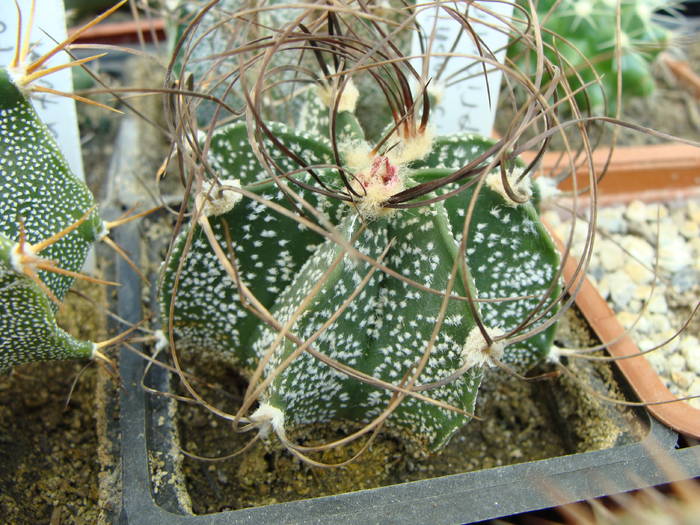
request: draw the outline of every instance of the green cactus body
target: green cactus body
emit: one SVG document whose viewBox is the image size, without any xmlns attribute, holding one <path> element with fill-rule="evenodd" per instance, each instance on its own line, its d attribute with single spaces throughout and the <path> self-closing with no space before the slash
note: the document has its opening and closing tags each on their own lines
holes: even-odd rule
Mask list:
<svg viewBox="0 0 700 525">
<path fill-rule="evenodd" d="M 388 428 L 424 452 L 439 450 L 470 417 L 444 408 L 446 403 L 467 413 L 472 412 L 484 368 L 497 359 L 524 370 L 549 352 L 554 326 L 542 326 L 556 311 L 547 301 L 537 307 L 542 296 L 554 300 L 560 292 L 554 281 L 560 260 L 532 205 L 511 203 L 491 174 L 479 192 L 466 246 L 467 272 L 457 263 L 461 234 L 473 187 L 441 202 L 404 210 L 365 207 L 371 195 L 379 202 L 407 187 L 452 173 L 491 147 L 491 140 L 469 135 L 436 138 L 427 154 L 402 166 L 394 165 L 388 157 L 376 156 L 365 170 L 353 171 L 355 184 L 364 186 L 367 196 L 353 205 L 294 189 L 325 214 L 348 244 L 325 238 L 270 209 L 243 197 L 219 214 L 207 216 L 220 243 L 226 247 L 222 226 L 226 223 L 242 279 L 279 324 L 276 328 L 260 322 L 241 306 L 238 291 L 213 254 L 200 225 L 194 222 L 193 242 L 183 261 L 188 232 L 182 232 L 164 269 L 160 293 L 164 317 L 168 318 L 175 273 L 182 264 L 171 323 L 177 340 L 186 345 L 200 344 L 216 351 L 248 373 L 265 359 L 263 378 L 269 381 L 252 420 L 267 420 L 278 433 L 304 425 L 329 421 L 367 423 L 386 407 L 394 392 L 345 375 L 298 348 L 303 340 L 333 360 L 386 383 L 402 386 L 430 347 L 430 354 L 415 385 L 438 384 L 424 392 L 442 407 L 408 395 L 387 421 Z M 283 204 L 282 191 L 259 183 L 267 176 L 252 154 L 243 125 L 229 127 L 211 140 L 210 165 L 220 168 L 224 187 L 231 178 L 240 186 Z M 540 332 L 509 346 L 496 342 L 488 350 L 466 299 L 449 299 L 439 332 L 433 334 L 444 297 L 414 284 L 444 293 L 453 274 L 451 295 L 500 300 L 476 305 L 491 338 L 517 331 L 525 320 Z M 323 163 L 331 156 L 325 139 L 312 136 L 295 137 L 289 128 L 274 124 L 277 138 L 286 145 L 304 143 L 292 149 L 309 165 Z M 377 260 L 412 283 L 373 267 L 366 258 Z M 279 166 L 282 172 L 299 167 L 280 155 Z M 338 178 L 334 170 L 321 172 L 330 185 Z M 518 192 L 529 195 L 529 185 L 512 183 Z M 359 140 L 356 130 L 346 136 L 351 144 Z M 366 256 L 343 252 L 348 245 Z M 279 327 L 288 324 L 288 336 L 280 336 Z M 327 120 L 313 130 L 327 132 Z M 348 125 L 355 126 L 349 111 Z"/>
<path fill-rule="evenodd" d="M 23 363 L 38 361 L 88 358 L 92 356 L 95 348 L 93 342 L 77 340 L 58 327 L 54 315 L 54 305 L 45 293 L 29 278 L 17 273 L 12 264 L 12 252 L 17 244 L 0 233 L 0 335 L 0 371 L 4 371 Z"/>
<path fill-rule="evenodd" d="M 14 84 L 8 71 L 3 68 L 0 72 L 0 225 L 2 273 L 0 277 L 0 369 L 35 360 L 79 358 L 91 355 L 93 343 L 76 341 L 56 326 L 54 312 L 57 307 L 41 289 L 12 264 L 11 258 L 19 240 L 21 223 L 24 229 L 26 243 L 30 245 L 43 241 L 79 221 L 95 204 L 94 198 L 85 185 L 72 174 L 49 130 L 39 119 L 26 97 Z M 103 224 L 97 212 L 93 212 L 80 226 L 40 252 L 41 258 L 51 261 L 59 268 L 73 272 L 80 271 L 90 246 L 102 234 Z M 60 302 L 75 279 L 71 276 L 40 270 L 37 275 Z"/>
<path fill-rule="evenodd" d="M 538 2 L 537 13 L 540 20 L 545 20 L 543 37 L 545 44 L 554 47 L 561 56 L 561 61 L 552 50 L 546 50 L 547 57 L 555 63 L 561 63 L 574 91 L 583 84 L 575 75 L 580 74 L 584 83 L 596 80 L 595 70 L 602 84 L 591 85 L 575 97 L 580 106 L 600 110 L 607 101 L 610 112 L 614 113 L 617 89 L 616 37 L 616 16 L 617 2 L 608 0 L 564 0 L 557 3 L 547 0 Z M 668 48 L 671 32 L 653 19 L 654 12 L 670 5 L 666 0 L 621 0 L 620 5 L 620 45 L 622 56 L 620 66 L 623 96 L 650 96 L 654 90 L 654 80 L 650 68 L 651 63 L 661 50 Z M 512 51 L 520 53 L 524 51 L 520 46 L 514 46 Z"/>
<path fill-rule="evenodd" d="M 249 340 L 259 321 L 255 316 L 241 307 L 239 293 L 232 279 L 222 269 L 199 225 L 194 225 L 193 244 L 180 275 L 172 324 L 178 335 L 188 341 L 220 352 L 245 368 L 255 368 L 256 359 L 251 351 Z M 225 213 L 212 213 L 208 218 L 218 242 L 226 249 L 230 238 L 242 273 L 240 277 L 265 307 L 270 308 L 276 296 L 291 284 L 298 270 L 323 240 L 322 236 L 310 229 L 301 227 L 296 221 L 251 198 L 244 197 Z M 225 189 L 229 180 L 236 187 L 245 186 L 260 197 L 289 209 L 292 205 L 275 183 L 264 181 L 269 177 L 258 162 L 249 144 L 245 125 L 237 124 L 219 129 L 212 138 L 210 163 L 224 181 L 224 191 L 237 195 L 234 191 Z M 332 164 L 330 149 L 326 145 L 307 136 L 294 135 L 285 125 L 273 125 L 272 129 L 283 144 L 303 157 L 310 164 Z M 161 301 L 162 310 L 167 318 L 178 266 L 185 246 L 186 234 L 182 234 L 174 248 L 173 257 L 168 261 L 162 286 Z M 319 200 L 315 193 L 301 191 L 302 197 L 334 218 L 339 216 L 339 203 L 328 199 Z M 274 159 L 280 169 L 287 171 L 298 167 L 286 157 L 279 156 Z M 267 148 L 274 145 L 269 141 L 264 141 Z"/>
<path fill-rule="evenodd" d="M 32 244 L 43 240 L 66 228 L 77 221 L 95 205 L 95 199 L 85 184 L 73 175 L 48 128 L 40 120 L 30 103 L 11 80 L 7 70 L 0 69 L 0 175 L 0 233 L 11 239 L 18 239 L 20 220 L 23 221 L 27 242 Z M 103 224 L 97 212 L 93 212 L 89 218 L 75 230 L 44 250 L 41 255 L 45 258 L 56 262 L 60 268 L 76 272 L 81 269 L 90 246 L 103 232 Z M 74 281 L 72 277 L 42 271 L 39 276 L 60 301 Z"/>
</svg>

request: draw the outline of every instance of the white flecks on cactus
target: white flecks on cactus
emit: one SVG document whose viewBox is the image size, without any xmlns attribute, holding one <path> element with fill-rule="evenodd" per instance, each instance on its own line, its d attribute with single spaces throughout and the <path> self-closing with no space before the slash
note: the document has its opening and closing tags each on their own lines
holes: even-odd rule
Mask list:
<svg viewBox="0 0 700 525">
<path fill-rule="evenodd" d="M 51 133 L 39 119 L 31 105 L 10 81 L 5 70 L 0 68 L 0 233 L 15 241 L 19 240 L 20 221 L 23 226 L 28 244 L 35 244 L 54 235 L 77 221 L 95 204 L 93 196 L 85 185 L 72 174 Z M 80 271 L 90 245 L 98 238 L 101 222 L 97 212 L 93 212 L 89 219 L 80 227 L 47 248 L 41 253 L 44 258 L 54 261 L 63 269 L 75 272 Z M 42 280 L 58 299 L 62 299 L 73 282 L 73 277 L 43 271 L 39 274 Z"/>
<path fill-rule="evenodd" d="M 94 198 L 84 183 L 72 174 L 52 135 L 39 118 L 23 92 L 18 88 L 5 68 L 0 68 L 0 335 L 0 370 L 34 361 L 72 359 L 93 357 L 94 343 L 76 340 L 57 326 L 54 312 L 74 281 L 72 273 L 80 271 L 92 243 L 98 239 L 103 224 L 95 208 Z M 39 270 L 39 266 L 56 271 Z"/>
<path fill-rule="evenodd" d="M 0 259 L 0 334 L 0 372 L 18 365 L 36 361 L 89 358 L 93 355 L 94 343 L 87 341 L 81 341 L 74 338 L 57 326 L 51 300 L 31 279 L 18 274 L 7 266 L 2 257 Z"/>
<path fill-rule="evenodd" d="M 383 412 L 392 397 L 392 390 L 358 380 L 315 357 L 311 350 L 386 384 L 398 386 L 421 367 L 415 384 L 437 384 L 428 393 L 440 406 L 407 395 L 386 422 L 385 428 L 402 436 L 423 452 L 439 450 L 470 417 L 484 368 L 497 360 L 525 368 L 547 354 L 553 335 L 552 317 L 556 312 L 558 256 L 531 203 L 510 207 L 499 192 L 482 186 L 470 225 L 463 224 L 475 185 L 443 201 L 404 210 L 385 211 L 384 201 L 412 185 L 432 181 L 460 169 L 477 158 L 482 162 L 494 141 L 469 135 L 427 138 L 417 154 L 399 164 L 396 153 L 373 154 L 349 112 L 343 113 L 352 135 L 340 159 L 352 189 L 359 194 L 354 206 L 296 187 L 301 196 L 325 215 L 344 239 L 324 238 L 251 198 L 243 198 L 234 208 L 209 219 L 217 241 L 233 254 L 240 279 L 277 321 L 268 325 L 245 309 L 236 284 L 221 267 L 199 225 L 193 224 L 191 248 L 184 251 L 189 232 L 182 232 L 163 271 L 161 305 L 178 344 L 200 344 L 220 353 L 249 375 L 264 361 L 263 376 L 270 383 L 260 397 L 265 401 L 254 414 L 262 433 L 279 432 L 311 423 L 335 421 L 366 423 Z M 278 145 L 266 137 L 261 140 L 281 171 L 336 161 L 328 146 L 329 126 L 317 101 L 309 100 L 300 133 L 271 122 Z M 243 125 L 232 125 L 214 133 L 210 148 L 210 164 L 222 179 L 238 177 L 246 190 L 292 209 L 275 184 L 259 185 L 267 173 L 254 156 Z M 487 352 L 466 340 L 476 326 L 466 297 L 494 299 L 477 308 L 494 338 L 510 330 L 537 329 L 539 333 L 507 347 L 500 341 Z M 338 183 L 337 170 L 317 170 L 323 181 L 331 186 Z M 447 382 L 443 381 L 463 368 L 466 359 L 472 362 L 467 372 Z M 455 188 L 450 184 L 422 198 L 430 199 Z M 387 274 L 367 260 L 379 261 L 391 271 Z M 309 173 L 298 177 L 308 185 L 315 182 Z M 467 232 L 465 253 L 460 253 L 463 230 Z M 446 290 L 461 299 L 444 300 Z M 462 270 L 461 258 L 465 257 L 468 271 Z M 173 290 L 176 274 L 179 279 L 178 290 Z"/>
</svg>

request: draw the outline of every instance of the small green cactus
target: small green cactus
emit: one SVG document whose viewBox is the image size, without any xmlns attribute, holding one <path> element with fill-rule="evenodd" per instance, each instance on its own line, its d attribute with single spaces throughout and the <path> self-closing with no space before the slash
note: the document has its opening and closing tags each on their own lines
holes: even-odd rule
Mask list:
<svg viewBox="0 0 700 525">
<path fill-rule="evenodd" d="M 660 52 L 668 47 L 672 33 L 654 19 L 654 12 L 670 5 L 666 0 L 620 0 L 620 35 L 616 34 L 616 11 L 618 2 L 614 0 L 563 0 L 556 3 L 552 0 L 540 0 L 537 4 L 537 15 L 542 26 L 543 42 L 550 48 L 545 50 L 546 56 L 555 64 L 560 64 L 573 90 L 580 88 L 584 83 L 596 82 L 575 96 L 579 107 L 599 111 L 607 105 L 610 113 L 614 113 L 616 99 L 618 66 L 616 56 L 616 45 L 621 49 L 620 70 L 622 78 L 622 99 L 632 96 L 650 96 L 656 87 L 650 68 L 653 61 Z M 529 56 L 520 46 L 514 46 L 511 51 L 514 56 L 521 53 Z"/>
<path fill-rule="evenodd" d="M 269 163 L 285 183 L 272 181 L 256 155 L 243 122 L 217 128 L 210 139 L 207 163 L 216 177 L 203 182 L 195 198 L 195 219 L 176 240 L 161 275 L 160 299 L 166 330 L 172 330 L 178 345 L 212 350 L 257 381 L 259 407 L 248 417 L 265 434 L 272 430 L 284 441 L 288 431 L 310 423 L 341 422 L 367 423 L 382 413 L 399 392 L 405 397 L 385 424 L 422 453 L 438 450 L 470 419 L 484 367 L 504 364 L 524 371 L 548 353 L 554 328 L 550 318 L 556 313 L 558 255 L 531 202 L 530 182 L 517 162 L 506 163 L 508 190 L 497 170 L 442 201 L 464 181 L 445 184 L 440 181 L 479 158 L 486 167 L 493 159 L 487 155 L 494 141 L 467 134 L 433 138 L 429 130 L 418 126 L 394 136 L 397 145 L 380 155 L 364 141 L 351 101 L 341 99 L 335 121 L 342 171 L 347 182 L 341 182 L 328 133 L 332 103 L 324 93 L 328 86 L 322 84 L 310 90 L 296 130 L 279 123 L 267 124 L 258 148 L 269 153 Z M 433 182 L 436 188 L 411 200 L 411 208 L 391 207 L 407 191 Z M 343 92 L 357 98 L 349 82 Z M 526 325 L 529 335 L 518 338 Z M 472 203 L 471 219 L 464 225 Z"/>
</svg>

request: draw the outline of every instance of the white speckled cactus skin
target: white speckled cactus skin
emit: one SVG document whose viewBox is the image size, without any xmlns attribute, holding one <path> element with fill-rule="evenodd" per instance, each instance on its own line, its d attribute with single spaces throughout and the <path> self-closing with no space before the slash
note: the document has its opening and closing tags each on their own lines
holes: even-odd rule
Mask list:
<svg viewBox="0 0 700 525">
<path fill-rule="evenodd" d="M 31 361 L 91 357 L 93 349 L 93 343 L 76 340 L 57 327 L 54 316 L 57 305 L 33 280 L 21 273 L 16 258 L 22 223 L 27 246 L 39 243 L 77 222 L 95 206 L 94 198 L 86 186 L 72 174 L 55 141 L 26 98 L 11 79 L 6 69 L 0 70 L 0 370 Z M 102 234 L 103 224 L 97 212 L 93 211 L 80 226 L 40 252 L 40 258 L 52 261 L 59 268 L 74 272 L 80 271 L 90 246 Z M 61 301 L 73 282 L 73 277 L 40 270 L 38 276 L 56 300 Z"/>
<path fill-rule="evenodd" d="M 247 194 L 228 209 L 205 217 L 219 244 L 231 257 L 241 281 L 277 322 L 265 323 L 243 306 L 237 285 L 221 264 L 203 230 L 201 217 L 182 232 L 162 270 L 160 296 L 165 331 L 172 329 L 178 347 L 194 347 L 216 352 L 249 376 L 260 366 L 264 385 L 258 410 L 250 416 L 251 421 L 265 420 L 282 437 L 287 430 L 311 423 L 340 422 L 367 423 L 384 410 L 395 392 L 336 370 L 303 350 L 307 346 L 363 376 L 401 387 L 419 366 L 422 371 L 412 384 L 434 386 L 423 393 L 438 403 L 407 396 L 387 420 L 386 427 L 423 453 L 442 448 L 452 435 L 470 419 L 484 367 L 500 362 L 524 371 L 547 354 L 553 337 L 553 325 L 536 330 L 556 313 L 558 255 L 531 202 L 513 203 L 490 181 L 480 185 L 465 244 L 460 242 L 474 186 L 445 200 L 409 209 L 384 209 L 382 202 L 400 190 L 450 174 L 487 150 L 493 141 L 465 134 L 428 140 L 428 148 L 411 158 L 401 146 L 386 155 L 366 159 L 366 167 L 354 167 L 365 140 L 352 111 L 338 112 L 337 139 L 341 144 L 341 162 L 361 196 L 352 204 L 290 184 L 296 193 L 334 225 L 339 238 L 321 234 L 323 221 L 306 214 L 316 230 L 295 219 L 288 199 L 259 163 L 249 142 L 245 123 L 234 123 L 215 130 L 210 144 L 208 163 L 222 185 L 204 189 L 209 199 L 223 199 L 227 192 Z M 337 169 L 324 167 L 335 162 L 328 138 L 328 107 L 310 98 L 296 130 L 274 123 L 268 125 L 281 145 L 310 167 L 328 188 L 341 187 Z M 267 137 L 261 142 L 273 154 L 279 175 L 295 171 L 295 179 L 309 186 L 317 182 Z M 498 339 L 488 347 L 473 315 L 479 315 L 489 336 Z M 522 323 L 535 332 L 517 343 L 508 340 L 523 331 Z M 456 188 L 449 184 L 421 198 L 427 199 Z M 265 204 L 266 200 L 290 211 L 287 215 Z M 468 297 L 496 300 L 470 304 Z M 444 300 L 445 291 L 462 299 Z M 282 326 L 289 328 L 286 336 L 279 333 Z"/>
</svg>

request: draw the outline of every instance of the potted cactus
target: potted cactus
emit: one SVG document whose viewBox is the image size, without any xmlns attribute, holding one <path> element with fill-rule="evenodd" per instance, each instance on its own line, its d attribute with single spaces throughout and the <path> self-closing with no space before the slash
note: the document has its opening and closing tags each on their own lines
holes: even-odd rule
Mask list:
<svg viewBox="0 0 700 525">
<path fill-rule="evenodd" d="M 388 42 L 376 54 L 368 44 L 352 44 L 341 28 L 350 22 L 320 7 L 306 16 L 325 20 L 315 30 L 300 22 L 286 26 L 293 37 L 281 36 L 255 66 L 243 72 L 234 87 L 216 86 L 217 93 L 228 91 L 227 104 L 243 100 L 253 117 L 220 125 L 222 105 L 206 130 L 179 145 L 196 158 L 189 174 L 194 195 L 191 217 L 172 245 L 158 282 L 164 329 L 173 348 L 201 347 L 233 365 L 247 377 L 251 385 L 233 421 L 265 438 L 272 433 L 295 455 L 313 461 L 288 435 L 308 424 L 347 424 L 358 429 L 353 439 L 382 428 L 401 438 L 420 454 L 438 451 L 471 416 L 484 367 L 497 366 L 522 373 L 547 356 L 551 346 L 561 295 L 558 252 L 538 219 L 530 170 L 509 152 L 512 142 L 464 134 L 434 137 L 430 124 L 431 101 L 423 78 L 405 61 L 388 73 L 376 66 L 377 84 L 394 117 L 377 140 L 368 140 L 355 110 L 358 93 L 353 65 L 403 55 Z M 279 63 L 298 60 L 292 55 L 301 44 L 299 61 L 317 69 L 311 79 L 297 79 L 300 95 L 274 73 Z M 264 93 L 290 98 L 288 105 L 299 112 L 293 127 L 266 117 L 280 107 Z M 208 70 L 207 63 L 195 62 L 192 72 L 194 82 L 208 82 L 195 74 Z M 191 109 L 182 105 L 173 119 L 179 123 Z M 367 33 L 381 37 L 381 29 L 368 24 Z M 211 68 L 218 75 L 228 62 L 220 62 Z M 233 33 L 245 50 L 245 35 Z M 243 54 L 230 57 L 230 63 L 248 58 Z M 359 24 L 362 13 L 350 13 Z M 410 78 L 423 84 L 410 88 Z"/>
<path fill-rule="evenodd" d="M 618 72 L 620 80 L 622 100 L 632 97 L 649 97 L 654 91 L 654 80 L 651 70 L 651 65 L 658 55 L 670 45 L 673 33 L 656 18 L 655 12 L 667 6 L 668 2 L 663 0 L 639 1 L 576 0 L 578 1 L 538 1 L 536 6 L 547 55 L 555 63 L 560 65 L 573 90 L 578 90 L 576 97 L 581 108 L 589 107 L 595 115 L 603 111 L 614 116 L 618 98 Z M 515 56 L 519 55 L 534 67 L 533 55 L 515 45 L 510 51 Z"/>
<path fill-rule="evenodd" d="M 100 217 L 93 196 L 85 184 L 72 173 L 49 129 L 40 119 L 29 100 L 33 93 L 49 93 L 67 96 L 111 110 L 108 106 L 71 94 L 57 93 L 37 82 L 60 69 L 80 66 L 103 55 L 96 55 L 60 66 L 42 67 L 55 55 L 61 52 L 80 35 L 80 30 L 37 59 L 30 58 L 30 38 L 35 7 L 32 1 L 27 33 L 22 35 L 23 27 L 18 28 L 17 48 L 10 65 L 0 68 L 0 124 L 2 128 L 0 155 L 3 161 L 1 193 L 2 211 L 0 226 L 0 273 L 2 281 L 0 326 L 3 336 L 0 340 L 0 370 L 6 371 L 15 366 L 36 361 L 93 358 L 110 362 L 101 349 L 119 342 L 122 338 L 113 338 L 99 343 L 75 339 L 56 324 L 55 313 L 76 278 L 98 284 L 117 285 L 80 273 L 91 245 L 100 239 L 110 243 L 108 236 L 110 229 L 137 217 L 107 222 Z M 98 23 L 124 4 L 124 0 L 96 18 L 81 30 L 86 30 Z"/>
<path fill-rule="evenodd" d="M 530 177 L 535 163 L 519 160 L 520 132 L 537 121 L 553 129 L 546 97 L 552 90 L 514 74 L 535 94 L 506 137 L 496 140 L 465 133 L 438 135 L 432 129 L 441 93 L 432 90 L 424 65 L 414 65 L 401 50 L 414 20 L 384 6 L 316 5 L 276 11 L 209 4 L 198 10 L 173 51 L 166 87 L 174 145 L 170 159 L 183 184 L 178 211 L 163 222 L 172 228 L 154 289 L 161 331 L 154 340 L 157 352 L 168 348 L 174 377 L 183 385 L 178 395 L 210 408 L 236 432 L 250 436 L 240 455 L 261 441 L 310 466 L 345 466 L 383 437 L 398 442 L 405 457 L 423 458 L 440 452 L 473 417 L 480 384 L 499 374 L 520 378 L 539 362 L 559 359 L 551 350 L 557 322 L 573 301 L 562 289 L 560 256 L 539 218 L 538 205 L 549 193 Z M 7 291 L 27 289 L 40 310 L 19 309 L 2 322 L 32 325 L 31 340 L 53 340 L 48 353 L 16 329 L 9 338 L 8 367 L 30 359 L 101 356 L 102 344 L 73 342 L 54 325 L 52 297 L 60 300 L 65 291 L 39 270 L 78 272 L 88 246 L 114 225 L 99 218 L 91 195 L 61 167 L 59 183 L 75 189 L 57 206 L 42 204 L 34 197 L 6 215 L 5 271 L 14 281 Z M 152 479 L 169 477 L 156 469 L 172 456 L 153 451 L 150 482 L 142 438 L 151 446 L 170 424 L 160 421 L 173 407 L 145 397 L 137 384 L 143 380 L 144 358 L 128 353 L 122 356 L 123 515 L 126 522 L 190 521 L 153 506 L 146 482 L 157 492 L 169 492 Z M 185 352 L 201 354 L 204 362 L 234 368 L 247 382 L 239 403 L 231 412 L 209 403 L 180 357 Z M 244 513 L 250 520 L 289 521 L 288 512 L 311 512 L 319 520 L 335 505 L 366 505 L 368 494 Z M 138 324 L 141 294 L 129 278 L 133 271 L 119 262 L 119 312 L 123 320 Z M 10 76 L 5 86 L 24 116 L 25 128 L 42 130 L 37 140 L 57 159 L 59 155 Z M 378 498 L 395 498 L 400 492 L 459 493 L 445 477 L 433 484 L 388 488 Z M 441 10 L 467 34 L 474 23 L 468 12 L 444 5 Z M 334 461 L 322 460 L 323 454 L 362 439 L 357 447 Z M 55 223 L 49 233 L 37 229 L 32 219 L 48 211 Z M 138 259 L 139 241 L 125 234 L 118 241 Z M 186 497 L 161 505 L 168 510 L 186 511 Z M 656 427 L 652 433 L 669 446 L 676 436 Z M 615 450 L 633 460 L 641 454 L 640 446 Z M 587 461 L 608 462 L 613 451 L 605 451 Z M 490 50 L 480 51 L 483 64 L 496 64 Z M 204 517 L 209 523 L 239 518 L 222 515 Z M 35 149 L 23 138 L 18 143 L 28 155 Z M 43 250 L 51 251 L 51 264 L 36 256 Z M 550 130 L 536 141 L 544 151 Z M 528 466 L 521 467 L 518 476 L 526 483 Z M 478 516 L 495 516 L 493 507 Z M 373 125 L 386 115 L 385 127 Z"/>
<path fill-rule="evenodd" d="M 177 158 L 186 190 L 173 238 L 158 278 L 158 302 L 163 322 L 159 349 L 169 348 L 187 397 L 203 404 L 239 432 L 253 432 L 246 445 L 231 454 L 246 454 L 261 438 L 311 465 L 328 466 L 318 455 L 366 436 L 358 450 L 366 450 L 380 432 L 395 438 L 418 457 L 441 450 L 473 414 L 478 385 L 486 368 L 497 367 L 507 374 L 521 374 L 548 354 L 560 304 L 570 305 L 559 284 L 559 258 L 538 219 L 537 203 L 544 192 L 528 179 L 532 166 L 517 160 L 518 135 L 497 141 L 466 134 L 434 136 L 429 122 L 440 97 L 400 51 L 402 23 L 379 25 L 371 8 L 339 12 L 324 7 L 274 12 L 283 30 L 268 20 L 265 9 L 254 14 L 228 6 L 218 11 L 212 3 L 196 14 L 173 53 L 168 84 L 200 88 L 173 100 L 169 108 L 177 142 Z M 181 358 L 184 351 L 200 354 L 207 363 L 223 363 L 238 370 L 247 380 L 240 404 L 231 411 L 210 404 Z M 380 106 L 374 112 L 391 120 L 377 132 L 355 102 L 373 97 Z M 523 110 L 513 128 L 541 119 L 548 108 L 534 105 Z M 323 443 L 312 434 L 322 426 L 342 434 Z M 138 417 L 123 427 L 125 434 L 143 431 Z M 124 464 L 141 461 L 130 446 Z M 154 441 L 163 431 L 161 424 L 150 427 Z M 247 519 L 263 519 L 261 512 L 244 513 Z M 467 24 L 455 10 L 444 13 Z M 205 459 L 182 443 L 186 454 Z M 349 458 L 340 456 L 334 465 L 346 465 Z M 182 511 L 171 501 L 164 507 Z M 143 479 L 132 469 L 131 480 Z"/>
</svg>

